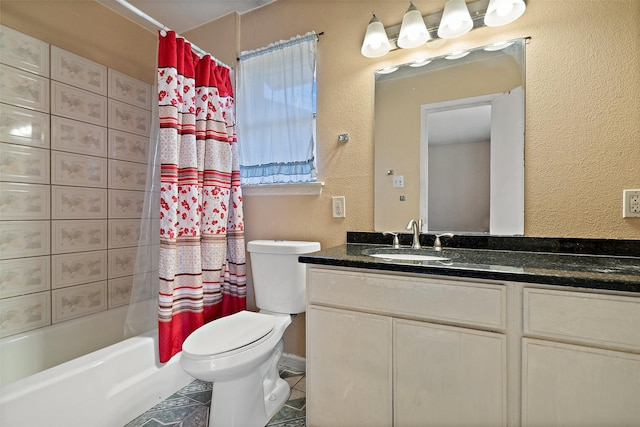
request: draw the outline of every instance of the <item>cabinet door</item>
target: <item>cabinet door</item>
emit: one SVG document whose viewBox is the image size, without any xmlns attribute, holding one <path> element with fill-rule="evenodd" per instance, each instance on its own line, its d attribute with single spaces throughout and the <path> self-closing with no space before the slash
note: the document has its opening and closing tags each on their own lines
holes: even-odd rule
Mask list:
<svg viewBox="0 0 640 427">
<path fill-rule="evenodd" d="M 640 355 L 529 339 L 523 339 L 523 426 L 569 427 L 608 426 L 625 426 L 640 425 Z"/>
<path fill-rule="evenodd" d="M 499 334 L 404 320 L 394 320 L 394 425 L 398 427 L 411 426 L 475 426 L 500 426 L 506 424 L 506 337 Z"/>
<path fill-rule="evenodd" d="M 327 308 L 310 305 L 306 311 L 307 333 L 306 363 L 307 367 L 306 381 L 307 391 L 307 426 L 338 427 L 351 426 L 392 426 L 391 346 L 392 320 L 387 317 Z"/>
</svg>

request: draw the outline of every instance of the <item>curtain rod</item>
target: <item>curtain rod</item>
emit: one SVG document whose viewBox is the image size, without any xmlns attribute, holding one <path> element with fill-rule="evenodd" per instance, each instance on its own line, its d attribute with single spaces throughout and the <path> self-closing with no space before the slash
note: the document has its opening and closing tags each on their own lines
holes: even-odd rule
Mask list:
<svg viewBox="0 0 640 427">
<path fill-rule="evenodd" d="M 276 45 L 280 45 L 284 43 L 286 43 L 294 39 L 304 37 L 307 35 L 313 33 L 311 32 L 308 33 L 302 36 L 295 36 L 291 38 L 292 39 L 286 41 L 284 40 L 280 40 L 279 42 L 275 42 L 265 47 L 256 49 L 249 52 L 254 53 L 259 52 L 266 51 L 271 47 Z M 322 37 L 325 33 L 326 32 L 322 31 L 318 33 L 315 33 L 316 39 L 319 43 L 320 37 L 321 35 Z M 241 52 L 241 56 L 236 58 L 237 61 L 240 61 L 241 57 L 244 56 Z"/>
<path fill-rule="evenodd" d="M 114 0 L 119 4 L 135 14 L 140 17 L 144 19 L 155 26 L 161 31 L 161 35 L 165 36 L 169 28 L 155 19 L 131 4 L 125 0 Z M 209 53 L 205 51 L 196 45 L 189 42 L 193 51 L 200 56 L 210 55 L 212 59 L 218 64 L 231 70 L 234 68 L 219 60 Z"/>
</svg>

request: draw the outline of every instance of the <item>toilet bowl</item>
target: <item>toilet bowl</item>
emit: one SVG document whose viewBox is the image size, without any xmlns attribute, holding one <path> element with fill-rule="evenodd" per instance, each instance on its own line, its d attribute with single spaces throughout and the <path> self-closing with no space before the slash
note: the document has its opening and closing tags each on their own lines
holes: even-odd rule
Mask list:
<svg viewBox="0 0 640 427">
<path fill-rule="evenodd" d="M 290 389 L 287 383 L 279 377 L 278 365 L 283 352 L 283 334 L 292 320 L 292 316 L 305 310 L 301 303 L 306 297 L 305 269 L 297 260 L 298 255 L 319 250 L 321 246 L 316 242 L 268 241 L 254 241 L 248 243 L 248 250 L 251 254 L 254 289 L 256 293 L 256 304 L 261 312 L 243 311 L 209 322 L 197 329 L 183 343 L 180 361 L 182 368 L 195 378 L 213 383 L 209 427 L 264 427 L 289 398 Z"/>
<path fill-rule="evenodd" d="M 180 363 L 184 370 L 194 377 L 206 381 L 213 382 L 212 400 L 209 426 L 264 426 L 288 399 L 290 391 L 288 384 L 279 377 L 278 365 L 283 349 L 282 337 L 286 328 L 291 322 L 291 316 L 242 311 L 206 324 L 192 333 L 183 345 Z M 222 337 L 220 341 L 213 337 Z"/>
</svg>

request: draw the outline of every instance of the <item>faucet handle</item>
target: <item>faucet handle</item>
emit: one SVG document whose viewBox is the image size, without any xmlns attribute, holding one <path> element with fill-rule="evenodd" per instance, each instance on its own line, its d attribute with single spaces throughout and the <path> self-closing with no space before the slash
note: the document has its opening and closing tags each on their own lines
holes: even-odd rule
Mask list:
<svg viewBox="0 0 640 427">
<path fill-rule="evenodd" d="M 454 234 L 449 232 L 446 233 L 436 234 L 436 237 L 454 237 Z"/>
<path fill-rule="evenodd" d="M 441 240 L 440 242 L 440 237 L 454 237 L 454 234 L 449 232 L 447 233 L 436 234 L 435 237 L 434 245 L 433 249 L 436 251 L 441 251 L 442 249 Z"/>
<path fill-rule="evenodd" d="M 393 236 L 393 240 L 392 247 L 395 248 L 400 248 L 399 240 L 398 237 L 398 233 L 394 232 L 386 231 L 382 233 L 384 236 L 391 235 Z"/>
</svg>

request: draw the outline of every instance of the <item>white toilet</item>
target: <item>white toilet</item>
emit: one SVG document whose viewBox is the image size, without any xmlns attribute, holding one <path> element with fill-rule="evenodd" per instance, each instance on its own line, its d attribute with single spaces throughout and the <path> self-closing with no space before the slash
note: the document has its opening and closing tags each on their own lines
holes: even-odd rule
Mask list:
<svg viewBox="0 0 640 427">
<path fill-rule="evenodd" d="M 180 363 L 183 369 L 195 378 L 213 383 L 209 427 L 263 427 L 287 401 L 290 391 L 288 384 L 279 377 L 278 364 L 283 352 L 282 337 L 294 314 L 304 312 L 306 308 L 306 277 L 304 264 L 298 263 L 298 255 L 320 250 L 320 244 L 315 242 L 259 240 L 248 242 L 247 249 L 250 255 L 256 306 L 260 309 L 259 313 L 244 311 L 212 321 L 197 329 L 183 343 Z"/>
</svg>

